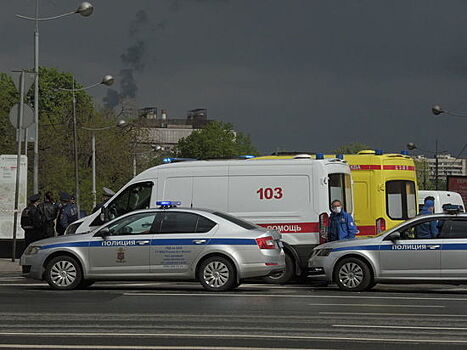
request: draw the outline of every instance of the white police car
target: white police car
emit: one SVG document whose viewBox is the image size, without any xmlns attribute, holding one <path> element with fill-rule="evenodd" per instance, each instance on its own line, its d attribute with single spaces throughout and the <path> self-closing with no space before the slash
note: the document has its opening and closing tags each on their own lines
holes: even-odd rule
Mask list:
<svg viewBox="0 0 467 350">
<path fill-rule="evenodd" d="M 122 216 L 89 233 L 60 236 L 35 242 L 27 248 L 21 259 L 23 270 L 29 277 L 40 280 L 46 280 L 53 289 L 72 289 L 89 286 L 95 281 L 103 280 L 173 279 L 178 280 L 198 280 L 205 289 L 212 291 L 225 291 L 236 287 L 246 278 L 265 276 L 280 272 L 285 268 L 285 260 L 279 233 L 273 230 L 268 230 L 224 213 L 209 210 L 176 208 L 177 202 L 164 201 L 156 203 L 161 208 L 135 211 Z"/>
<path fill-rule="evenodd" d="M 461 213 L 454 207 L 444 207 L 447 213 L 430 215 L 422 215 L 408 221 L 373 238 L 365 239 L 357 239 L 332 242 L 318 246 L 314 249 L 308 264 L 310 273 L 323 278 L 329 282 L 335 282 L 341 290 L 354 291 L 360 291 L 370 289 L 377 283 L 404 283 L 408 282 L 451 283 L 467 283 L 467 214 Z"/>
</svg>

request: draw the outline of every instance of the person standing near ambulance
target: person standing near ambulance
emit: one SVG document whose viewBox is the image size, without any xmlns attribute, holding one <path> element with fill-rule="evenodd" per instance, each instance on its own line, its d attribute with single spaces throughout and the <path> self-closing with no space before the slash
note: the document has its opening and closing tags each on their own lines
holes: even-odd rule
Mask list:
<svg viewBox="0 0 467 350">
<path fill-rule="evenodd" d="M 357 228 L 351 215 L 345 211 L 342 206 L 342 202 L 339 200 L 334 200 L 331 204 L 331 213 L 329 221 L 328 234 L 328 241 L 334 241 L 338 240 L 351 239 L 355 238 L 355 235 L 359 232 Z"/>
</svg>

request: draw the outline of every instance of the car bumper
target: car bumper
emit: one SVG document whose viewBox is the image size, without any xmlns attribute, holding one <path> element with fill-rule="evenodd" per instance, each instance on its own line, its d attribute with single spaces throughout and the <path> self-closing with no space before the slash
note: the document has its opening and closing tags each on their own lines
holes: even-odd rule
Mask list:
<svg viewBox="0 0 467 350">
<path fill-rule="evenodd" d="M 330 256 L 312 256 L 308 261 L 308 266 L 307 270 L 308 276 L 318 279 L 323 280 L 330 282 L 332 281 L 332 276 L 334 261 Z"/>
<path fill-rule="evenodd" d="M 38 253 L 34 255 L 23 255 L 20 260 L 20 264 L 22 267 L 22 271 L 24 276 L 30 278 L 38 280 L 42 280 L 43 275 L 42 258 Z"/>
</svg>

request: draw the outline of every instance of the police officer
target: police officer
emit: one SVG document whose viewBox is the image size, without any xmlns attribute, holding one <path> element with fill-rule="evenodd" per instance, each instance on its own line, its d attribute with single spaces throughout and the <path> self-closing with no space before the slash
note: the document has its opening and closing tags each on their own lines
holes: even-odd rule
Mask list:
<svg viewBox="0 0 467 350">
<path fill-rule="evenodd" d="M 427 221 L 421 224 L 416 226 L 416 239 L 425 239 L 434 238 L 438 237 L 439 233 L 439 224 L 438 220 L 430 220 L 432 221 Z M 419 215 L 429 215 L 434 213 L 434 201 L 430 199 L 425 199 L 424 205 Z"/>
<path fill-rule="evenodd" d="M 93 213 L 100 209 L 110 198 L 114 196 L 115 192 L 114 192 L 110 189 L 106 187 L 103 187 L 101 202 L 96 205 L 93 209 L 92 212 Z"/>
<path fill-rule="evenodd" d="M 78 219 L 78 212 L 76 204 L 72 203 L 72 198 L 69 194 L 65 192 L 60 192 L 60 201 L 63 203 L 59 211 L 57 222 L 57 231 L 58 235 L 63 235 L 66 229 L 70 224 Z"/>
<path fill-rule="evenodd" d="M 328 232 L 329 232 L 329 241 L 333 241 L 347 239 L 351 239 L 355 238 L 355 235 L 359 232 L 357 228 L 351 215 L 343 210 L 342 202 L 338 200 L 334 200 L 331 204 L 331 216 L 330 216 Z"/>
<path fill-rule="evenodd" d="M 43 238 L 44 238 L 41 232 L 41 222 L 40 217 L 37 206 L 38 206 L 40 198 L 40 194 L 34 194 L 28 198 L 29 202 L 28 206 L 22 211 L 21 218 L 21 226 L 25 232 L 25 247 L 29 246 L 30 244 Z"/>
<path fill-rule="evenodd" d="M 45 237 L 51 237 L 55 236 L 55 220 L 57 219 L 59 207 L 54 201 L 52 192 L 48 191 L 45 195 L 43 202 L 38 205 L 38 210 L 41 218 L 42 228 Z"/>
</svg>

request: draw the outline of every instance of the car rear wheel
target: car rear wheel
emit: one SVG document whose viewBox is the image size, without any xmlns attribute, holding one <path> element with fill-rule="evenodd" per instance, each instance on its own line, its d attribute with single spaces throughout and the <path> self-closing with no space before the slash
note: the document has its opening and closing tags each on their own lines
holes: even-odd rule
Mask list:
<svg viewBox="0 0 467 350">
<path fill-rule="evenodd" d="M 267 276 L 262 279 L 267 283 L 274 284 L 283 284 L 289 282 L 293 277 L 295 273 L 294 262 L 292 258 L 291 258 L 289 254 L 285 254 L 285 260 L 286 268 L 282 271 L 278 273 Z"/>
<path fill-rule="evenodd" d="M 53 289 L 64 290 L 70 290 L 78 288 L 82 282 L 82 274 L 81 267 L 77 260 L 72 257 L 64 255 L 65 256 L 58 256 L 52 259 L 47 263 L 45 271 L 45 278 L 48 283 Z"/>
<path fill-rule="evenodd" d="M 238 286 L 236 271 L 234 265 L 226 258 L 219 256 L 213 256 L 203 261 L 200 266 L 198 272 L 198 277 L 200 282 L 205 289 L 211 291 L 228 291 Z"/>
<path fill-rule="evenodd" d="M 341 290 L 350 291 L 355 291 L 355 292 L 367 290 L 372 287 L 373 279 L 369 266 L 362 260 L 358 258 L 350 257 L 342 260 L 337 264 L 334 273 L 334 280 L 337 284 Z"/>
</svg>

